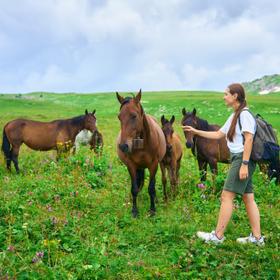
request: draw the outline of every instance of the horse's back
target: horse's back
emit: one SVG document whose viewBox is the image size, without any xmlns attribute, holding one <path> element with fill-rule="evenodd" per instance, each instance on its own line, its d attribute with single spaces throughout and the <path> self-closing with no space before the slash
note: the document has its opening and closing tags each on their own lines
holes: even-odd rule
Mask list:
<svg viewBox="0 0 280 280">
<path fill-rule="evenodd" d="M 9 140 L 12 144 L 19 145 L 24 143 L 31 148 L 35 150 L 48 150 L 53 148 L 56 144 L 56 125 L 52 123 L 42 122 L 25 119 L 18 119 L 8 122 L 4 129 L 7 136 Z"/>
</svg>

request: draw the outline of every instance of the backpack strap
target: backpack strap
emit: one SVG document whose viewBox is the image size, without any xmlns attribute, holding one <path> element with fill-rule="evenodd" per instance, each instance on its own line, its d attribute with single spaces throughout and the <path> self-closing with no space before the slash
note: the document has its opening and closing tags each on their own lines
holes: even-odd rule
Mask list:
<svg viewBox="0 0 280 280">
<path fill-rule="evenodd" d="M 243 111 L 247 111 L 251 114 L 255 121 L 255 130 L 257 127 L 256 118 L 252 112 L 248 109 L 243 109 L 240 114 L 238 118 L 238 122 L 241 134 L 242 134 L 243 140 L 243 145 L 245 141 L 245 140 L 244 136 L 242 132 L 242 127 L 241 123 L 240 116 Z M 255 132 L 254 139 L 256 135 L 256 130 Z M 260 116 L 259 114 L 256 116 Z"/>
</svg>

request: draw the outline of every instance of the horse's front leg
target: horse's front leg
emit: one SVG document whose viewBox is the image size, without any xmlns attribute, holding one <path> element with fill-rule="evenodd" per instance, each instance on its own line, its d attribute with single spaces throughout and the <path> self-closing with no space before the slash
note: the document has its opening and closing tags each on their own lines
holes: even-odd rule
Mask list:
<svg viewBox="0 0 280 280">
<path fill-rule="evenodd" d="M 177 194 L 177 190 L 176 186 L 177 182 L 176 175 L 177 164 L 176 160 L 172 160 L 170 168 L 170 179 L 172 191 L 173 198 L 175 198 L 176 194 Z"/>
<path fill-rule="evenodd" d="M 209 164 L 212 174 L 212 183 L 215 190 L 216 184 L 216 177 L 218 169 L 217 168 L 217 160 L 215 159 L 211 159 L 210 161 L 209 159 Z"/>
<path fill-rule="evenodd" d="M 139 191 L 137 184 L 137 175 L 136 168 L 134 166 L 130 165 L 127 166 L 131 179 L 131 192 L 133 200 L 132 213 L 132 215 L 134 218 L 138 216 L 137 200 L 137 196 Z"/>
<path fill-rule="evenodd" d="M 168 199 L 166 189 L 166 185 L 167 181 L 166 176 L 166 172 L 165 167 L 163 162 L 160 162 L 160 166 L 162 175 L 162 184 L 163 188 L 164 200 L 167 201 Z"/>
<path fill-rule="evenodd" d="M 202 183 L 206 181 L 207 171 L 207 162 L 203 160 L 198 158 L 198 162 L 200 175 L 200 177 L 201 175 L 200 180 Z"/>
<path fill-rule="evenodd" d="M 150 178 L 149 185 L 148 189 L 150 197 L 150 215 L 153 216 L 155 215 L 156 208 L 155 205 L 155 200 L 156 194 L 155 185 L 156 181 L 155 177 L 158 167 L 158 161 L 154 161 L 150 167 L 149 166 Z"/>
</svg>

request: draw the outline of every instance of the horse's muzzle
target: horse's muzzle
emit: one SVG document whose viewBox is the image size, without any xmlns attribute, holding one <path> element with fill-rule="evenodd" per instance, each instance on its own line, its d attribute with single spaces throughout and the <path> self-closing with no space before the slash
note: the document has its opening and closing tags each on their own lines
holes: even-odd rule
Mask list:
<svg viewBox="0 0 280 280">
<path fill-rule="evenodd" d="M 189 148 L 187 149 L 192 148 L 193 144 L 189 142 L 186 142 L 186 147 Z"/>
<path fill-rule="evenodd" d="M 129 152 L 129 148 L 128 144 L 119 144 L 119 149 L 124 153 L 128 153 Z"/>
</svg>

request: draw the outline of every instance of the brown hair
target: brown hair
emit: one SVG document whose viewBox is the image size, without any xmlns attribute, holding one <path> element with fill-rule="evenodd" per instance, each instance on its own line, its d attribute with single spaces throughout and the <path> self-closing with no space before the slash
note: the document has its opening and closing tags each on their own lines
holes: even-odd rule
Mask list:
<svg viewBox="0 0 280 280">
<path fill-rule="evenodd" d="M 228 86 L 230 94 L 237 94 L 237 100 L 238 100 L 240 104 L 238 108 L 235 112 L 234 116 L 232 120 L 230 128 L 227 134 L 227 137 L 230 142 L 233 142 L 233 140 L 235 133 L 235 128 L 239 117 L 243 108 L 247 106 L 247 103 L 245 97 L 245 91 L 242 85 L 238 83 L 235 83 Z"/>
</svg>

